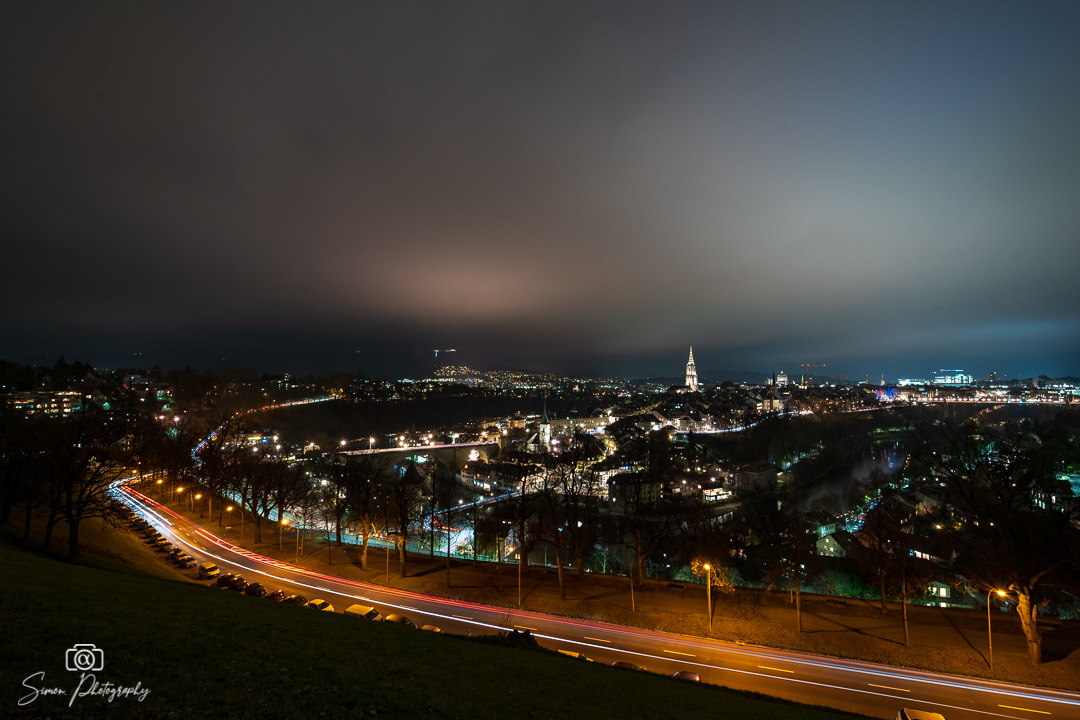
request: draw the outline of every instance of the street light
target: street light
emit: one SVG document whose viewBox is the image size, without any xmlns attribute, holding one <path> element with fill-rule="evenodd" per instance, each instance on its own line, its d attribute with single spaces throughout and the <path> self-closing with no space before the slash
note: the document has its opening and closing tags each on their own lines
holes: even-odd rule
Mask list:
<svg viewBox="0 0 1080 720">
<path fill-rule="evenodd" d="M 990 672 L 993 673 L 993 659 L 992 638 L 991 625 L 990 610 L 992 594 L 988 589 L 987 596 L 987 612 L 988 634 L 989 658 Z M 1006 593 L 1000 590 L 995 591 L 1000 597 L 1005 597 Z"/>
<path fill-rule="evenodd" d="M 711 566 L 707 563 L 703 565 L 706 572 L 707 600 L 708 606 L 708 625 L 710 634 L 712 630 L 712 623 L 713 609 L 711 601 Z"/>
<path fill-rule="evenodd" d="M 521 607 L 521 559 L 520 552 L 519 550 L 517 559 L 518 569 L 518 606 Z M 515 548 L 511 546 L 506 549 L 507 557 L 514 552 Z"/>
<path fill-rule="evenodd" d="M 193 513 L 193 504 L 195 500 L 201 500 L 202 496 L 201 493 L 199 494 L 195 494 L 193 499 L 191 508 Z M 203 515 L 201 511 L 200 513 L 200 517 L 204 516 Z"/>
</svg>

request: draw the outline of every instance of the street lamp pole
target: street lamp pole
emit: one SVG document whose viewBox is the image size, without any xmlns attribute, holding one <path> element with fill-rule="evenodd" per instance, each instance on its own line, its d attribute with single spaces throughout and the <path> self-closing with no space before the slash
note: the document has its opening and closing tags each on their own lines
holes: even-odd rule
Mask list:
<svg viewBox="0 0 1080 720">
<path fill-rule="evenodd" d="M 296 526 L 294 531 L 296 544 L 295 564 L 299 564 L 300 555 L 301 547 L 301 537 L 300 533 L 302 525 L 302 522 L 300 525 Z"/>
<path fill-rule="evenodd" d="M 990 672 L 993 673 L 993 657 L 992 640 L 991 623 L 990 610 L 992 594 L 991 590 L 987 590 L 987 618 L 988 636 Z M 999 590 L 994 590 L 1001 598 L 1006 596 L 1006 592 Z"/>
<path fill-rule="evenodd" d="M 708 627 L 710 634 L 712 630 L 713 608 L 711 600 L 711 566 L 705 563 L 704 568 L 706 572 L 707 601 L 708 607 Z"/>
</svg>

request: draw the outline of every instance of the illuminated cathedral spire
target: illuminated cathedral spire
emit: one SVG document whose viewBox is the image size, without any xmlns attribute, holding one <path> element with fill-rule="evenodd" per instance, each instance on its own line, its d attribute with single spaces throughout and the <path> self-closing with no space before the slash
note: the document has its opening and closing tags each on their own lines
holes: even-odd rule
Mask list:
<svg viewBox="0 0 1080 720">
<path fill-rule="evenodd" d="M 686 367 L 686 378 L 685 383 L 687 391 L 692 392 L 698 392 L 698 378 L 692 350 L 692 346 L 690 347 L 689 358 Z"/>
</svg>

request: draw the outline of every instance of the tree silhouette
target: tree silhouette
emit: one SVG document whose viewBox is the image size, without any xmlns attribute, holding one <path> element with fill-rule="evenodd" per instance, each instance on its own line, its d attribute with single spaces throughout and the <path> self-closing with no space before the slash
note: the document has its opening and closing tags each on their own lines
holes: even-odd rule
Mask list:
<svg viewBox="0 0 1080 720">
<path fill-rule="evenodd" d="M 947 500 L 956 518 L 951 536 L 959 549 L 957 564 L 961 573 L 987 592 L 1002 591 L 1014 596 L 1027 644 L 1028 659 L 1034 666 L 1042 662 L 1042 639 L 1038 624 L 1037 605 L 1045 589 L 1066 582 L 1075 583 L 1075 574 L 1080 564 L 1080 519 L 1076 505 L 1065 508 L 1046 499 L 1071 495 L 1055 473 L 1061 466 L 1059 451 L 1043 444 L 1039 438 L 1013 425 L 1002 428 L 982 428 L 970 421 L 962 426 L 940 423 L 918 429 L 923 463 L 947 482 Z"/>
</svg>

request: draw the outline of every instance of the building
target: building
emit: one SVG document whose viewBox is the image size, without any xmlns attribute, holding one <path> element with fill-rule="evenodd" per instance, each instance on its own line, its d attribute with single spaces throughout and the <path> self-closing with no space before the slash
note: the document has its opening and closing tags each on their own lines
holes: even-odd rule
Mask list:
<svg viewBox="0 0 1080 720">
<path fill-rule="evenodd" d="M 65 417 L 83 408 L 83 394 L 75 391 L 46 391 L 17 392 L 8 396 L 7 401 L 11 407 L 28 415 L 45 415 Z"/>
<path fill-rule="evenodd" d="M 544 398 L 543 413 L 542 419 L 539 425 L 539 440 L 542 450 L 546 451 L 550 447 L 552 439 L 552 432 L 551 423 L 548 417 L 546 404 L 547 396 L 547 391 L 545 390 L 543 397 Z"/>
<path fill-rule="evenodd" d="M 858 552 L 859 542 L 853 534 L 844 530 L 840 530 L 821 537 L 816 541 L 816 548 L 817 554 L 822 556 L 847 558 L 856 556 Z"/>
<path fill-rule="evenodd" d="M 961 370 L 955 369 L 941 369 L 933 374 L 932 382 L 936 385 L 970 385 L 973 381 L 973 376 L 965 373 Z"/>
<path fill-rule="evenodd" d="M 774 465 L 766 461 L 759 461 L 741 466 L 735 473 L 735 485 L 738 490 L 747 490 L 755 488 L 762 488 L 775 487 L 779 481 L 782 471 Z"/>
<path fill-rule="evenodd" d="M 662 495 L 662 486 L 660 482 L 648 479 L 640 473 L 620 473 L 608 479 L 607 483 L 608 499 L 613 509 L 621 510 L 636 504 L 647 506 L 659 501 Z"/>
<path fill-rule="evenodd" d="M 697 373 L 693 355 L 692 346 L 690 348 L 688 361 L 686 365 L 686 374 L 685 385 L 688 392 L 697 392 L 699 389 Z"/>
</svg>

